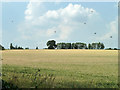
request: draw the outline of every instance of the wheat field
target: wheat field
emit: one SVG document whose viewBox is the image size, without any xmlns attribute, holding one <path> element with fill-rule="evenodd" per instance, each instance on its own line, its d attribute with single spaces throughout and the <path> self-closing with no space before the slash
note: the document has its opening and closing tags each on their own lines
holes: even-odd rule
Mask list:
<svg viewBox="0 0 120 90">
<path fill-rule="evenodd" d="M 3 74 L 8 73 L 9 73 L 9 76 L 13 71 L 18 73 L 17 74 L 17 75 L 21 74 L 20 72 L 26 68 L 28 68 L 26 70 L 30 73 L 34 73 L 34 69 L 35 70 L 39 68 L 40 69 L 42 74 L 52 74 L 55 76 L 54 87 L 55 88 L 117 88 L 118 86 L 118 51 L 116 50 L 5 50 L 3 51 L 2 52 L 2 64 Z M 26 85 L 25 86 L 17 85 L 20 87 L 18 88 L 25 87 L 29 88 L 29 86 L 26 81 Z M 8 80 L 6 76 L 3 76 L 3 80 L 7 81 Z M 20 82 L 22 83 L 25 81 L 23 80 Z"/>
</svg>

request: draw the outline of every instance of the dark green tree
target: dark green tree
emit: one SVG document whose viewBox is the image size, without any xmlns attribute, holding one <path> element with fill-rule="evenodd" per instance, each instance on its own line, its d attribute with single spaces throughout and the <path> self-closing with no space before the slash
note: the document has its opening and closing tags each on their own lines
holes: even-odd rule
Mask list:
<svg viewBox="0 0 120 90">
<path fill-rule="evenodd" d="M 62 45 L 62 49 L 66 49 L 66 43 L 61 43 Z"/>
<path fill-rule="evenodd" d="M 97 48 L 98 49 L 102 48 L 101 47 L 101 43 L 99 41 Z"/>
<path fill-rule="evenodd" d="M 38 49 L 38 47 L 35 48 Z"/>
<path fill-rule="evenodd" d="M 86 49 L 87 47 L 88 46 L 84 43 L 78 42 L 76 44 L 77 49 Z"/>
<path fill-rule="evenodd" d="M 11 42 L 10 44 L 10 49 L 14 49 L 14 48 Z"/>
<path fill-rule="evenodd" d="M 18 49 L 23 49 L 23 48 L 19 46 Z"/>
<path fill-rule="evenodd" d="M 77 42 L 76 44 L 75 42 L 75 49 L 81 49 L 81 43 Z"/>
<path fill-rule="evenodd" d="M 96 49 L 97 48 L 97 44 L 95 43 L 90 44 L 92 45 L 92 49 Z"/>
<path fill-rule="evenodd" d="M 61 43 L 57 43 L 57 49 L 62 49 L 62 44 Z"/>
<path fill-rule="evenodd" d="M 72 43 L 72 49 L 77 49 L 78 47 L 76 43 Z"/>
<path fill-rule="evenodd" d="M 83 47 L 84 45 L 83 49 L 87 49 L 87 44 L 85 43 L 83 43 Z"/>
<path fill-rule="evenodd" d="M 57 43 L 57 49 L 71 49 L 71 43 Z"/>
<path fill-rule="evenodd" d="M 75 43 L 72 43 L 71 45 L 71 49 L 74 49 Z"/>
<path fill-rule="evenodd" d="M 119 50 L 116 48 L 114 48 L 114 50 Z"/>
<path fill-rule="evenodd" d="M 27 46 L 25 49 L 29 49 Z"/>
<path fill-rule="evenodd" d="M 103 43 L 101 43 L 101 48 L 99 49 L 104 49 L 105 47 Z"/>
<path fill-rule="evenodd" d="M 55 40 L 49 40 L 47 43 L 48 49 L 55 49 L 57 47 L 56 42 Z"/>
<path fill-rule="evenodd" d="M 18 49 L 16 44 L 15 49 Z"/>
<path fill-rule="evenodd" d="M 66 43 L 66 49 L 71 49 L 71 43 Z"/>
<path fill-rule="evenodd" d="M 88 49 L 91 49 L 91 44 L 89 42 L 88 47 Z"/>
</svg>

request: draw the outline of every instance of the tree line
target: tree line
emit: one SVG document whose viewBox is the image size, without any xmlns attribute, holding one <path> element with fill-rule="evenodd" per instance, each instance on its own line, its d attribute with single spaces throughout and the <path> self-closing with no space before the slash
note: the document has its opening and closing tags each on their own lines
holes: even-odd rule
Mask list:
<svg viewBox="0 0 120 90">
<path fill-rule="evenodd" d="M 105 49 L 105 45 L 104 44 L 100 42 L 96 43 L 93 43 L 89 44 L 91 43 L 88 44 L 80 42 L 73 43 L 69 43 L 61 42 L 56 44 L 56 41 L 54 40 L 49 40 L 46 44 L 48 48 L 42 48 L 45 49 L 98 49 L 112 50 L 120 50 L 116 48 L 107 48 Z M 14 49 L 29 49 L 29 47 L 24 48 L 20 46 L 15 45 L 17 46 L 13 46 L 13 45 L 11 42 L 10 45 L 9 49 L 13 50 Z M 0 50 L 5 50 L 5 49 L 1 44 L 0 46 Z M 40 49 L 37 47 L 35 47 L 35 49 Z"/>
<path fill-rule="evenodd" d="M 29 49 L 29 47 L 24 48 L 20 46 L 15 45 L 17 46 L 13 46 L 11 42 L 10 45 L 10 49 Z M 38 47 L 35 48 L 38 49 Z"/>
<path fill-rule="evenodd" d="M 104 44 L 99 42 L 97 43 L 90 43 L 92 44 L 89 43 L 88 45 L 85 43 L 78 42 L 74 43 L 67 43 L 61 42 L 63 43 L 57 43 L 57 45 L 55 40 L 49 40 L 47 43 L 48 49 L 104 49 L 105 47 L 105 45 Z"/>
<path fill-rule="evenodd" d="M 23 49 L 22 47 L 15 45 L 17 46 L 13 46 L 11 42 L 10 44 L 10 49 Z"/>
</svg>

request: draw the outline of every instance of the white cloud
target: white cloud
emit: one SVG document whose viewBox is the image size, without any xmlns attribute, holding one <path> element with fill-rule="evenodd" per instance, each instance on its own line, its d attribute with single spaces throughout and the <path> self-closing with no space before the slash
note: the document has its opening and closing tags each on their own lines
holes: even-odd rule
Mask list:
<svg viewBox="0 0 120 90">
<path fill-rule="evenodd" d="M 65 8 L 61 8 L 57 10 L 50 10 L 44 3 L 38 2 L 30 2 L 28 5 L 26 10 L 25 11 L 25 20 L 23 24 L 19 27 L 19 29 L 22 34 L 24 38 L 29 39 L 36 38 L 34 39 L 44 38 L 48 39 L 53 38 L 59 40 L 67 40 L 69 38 L 73 31 L 78 30 L 76 29 L 84 28 L 84 23 L 91 22 L 93 18 L 94 20 L 92 21 L 96 21 L 98 20 L 96 20 L 99 15 L 94 9 L 89 8 L 85 8 L 82 6 L 78 4 L 72 5 L 74 4 L 68 4 Z M 95 17 L 97 18 L 95 20 L 94 16 Z M 54 32 L 55 30 L 56 32 L 56 33 Z"/>
<path fill-rule="evenodd" d="M 69 26 L 59 26 L 59 27 L 61 31 L 61 32 L 58 38 L 55 39 L 58 40 L 64 40 L 68 39 L 68 35 L 69 37 L 72 31 L 72 28 Z"/>
</svg>

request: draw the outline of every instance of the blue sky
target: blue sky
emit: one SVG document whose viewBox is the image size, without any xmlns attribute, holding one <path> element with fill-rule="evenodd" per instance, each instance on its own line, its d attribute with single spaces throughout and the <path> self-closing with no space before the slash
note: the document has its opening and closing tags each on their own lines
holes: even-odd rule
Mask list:
<svg viewBox="0 0 120 90">
<path fill-rule="evenodd" d="M 35 3 L 31 2 L 3 2 L 2 5 L 2 45 L 6 47 L 4 48 L 9 48 L 9 44 L 12 43 L 15 45 L 26 47 L 33 49 L 37 46 L 41 49 L 46 47 L 46 42 L 49 40 L 53 39 L 57 41 L 58 42 L 83 42 L 87 43 L 96 42 L 102 42 L 104 43 L 106 47 L 118 47 L 118 31 L 117 26 L 118 14 L 117 3 L 115 2 L 69 2 L 54 3 L 52 2 L 39 2 Z M 114 36 L 111 39 L 110 36 Z M 97 33 L 96 35 L 93 33 Z M 56 33 L 53 32 L 56 31 Z"/>
</svg>

